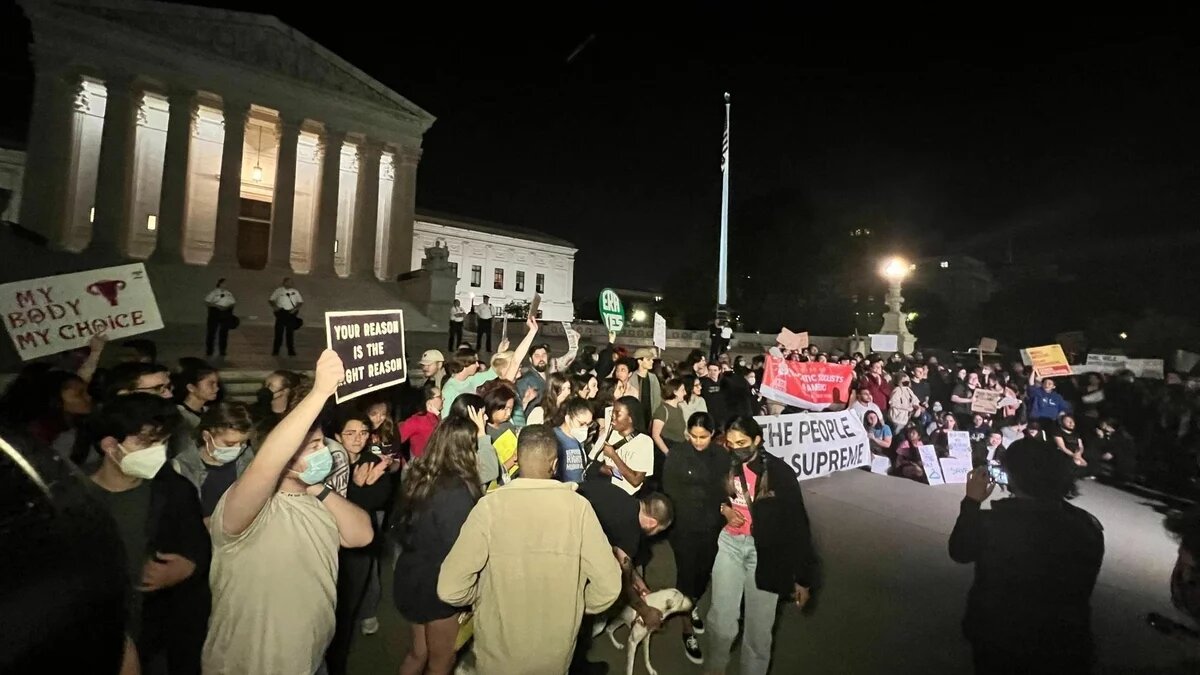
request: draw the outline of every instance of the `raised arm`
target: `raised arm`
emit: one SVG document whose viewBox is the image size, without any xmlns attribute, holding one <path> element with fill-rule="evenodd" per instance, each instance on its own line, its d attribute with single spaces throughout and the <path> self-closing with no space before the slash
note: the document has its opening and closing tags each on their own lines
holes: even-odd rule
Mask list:
<svg viewBox="0 0 1200 675">
<path fill-rule="evenodd" d="M 538 332 L 538 324 L 536 318 L 530 317 L 526 320 L 527 333 L 517 347 L 512 358 L 505 371 L 501 378 L 514 383 L 520 371 L 521 364 L 523 363 Z"/>
<path fill-rule="evenodd" d="M 108 336 L 102 333 L 93 336 L 89 343 L 89 353 L 86 359 L 75 373 L 86 383 L 90 384 L 92 379 L 99 364 L 103 349 L 108 341 Z"/>
<path fill-rule="evenodd" d="M 318 360 L 312 390 L 272 430 L 241 477 L 231 487 L 226 495 L 221 526 L 224 533 L 234 536 L 243 533 L 255 519 L 277 489 L 282 473 L 301 446 L 329 396 L 335 392 L 338 382 L 344 377 L 344 366 L 339 356 L 331 350 L 325 350 Z"/>
</svg>

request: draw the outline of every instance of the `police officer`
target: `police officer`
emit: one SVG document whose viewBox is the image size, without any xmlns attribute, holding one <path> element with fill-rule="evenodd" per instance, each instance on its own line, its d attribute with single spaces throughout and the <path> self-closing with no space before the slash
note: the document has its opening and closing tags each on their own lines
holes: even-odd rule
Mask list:
<svg viewBox="0 0 1200 675">
<path fill-rule="evenodd" d="M 206 348 L 206 356 L 213 357 L 214 349 L 214 342 L 217 342 L 220 357 L 226 357 L 228 333 L 236 319 L 232 313 L 237 300 L 231 292 L 223 288 L 225 278 L 219 278 L 213 290 L 204 298 L 207 306 L 207 318 L 205 344 Z"/>
<path fill-rule="evenodd" d="M 294 345 L 294 332 L 302 323 L 298 315 L 300 309 L 303 304 L 303 297 L 292 285 L 290 277 L 285 277 L 282 281 L 282 285 L 274 290 L 269 298 L 269 302 L 273 309 L 275 317 L 274 335 L 272 352 L 272 356 L 277 356 L 285 336 L 289 356 L 296 356 Z"/>
</svg>

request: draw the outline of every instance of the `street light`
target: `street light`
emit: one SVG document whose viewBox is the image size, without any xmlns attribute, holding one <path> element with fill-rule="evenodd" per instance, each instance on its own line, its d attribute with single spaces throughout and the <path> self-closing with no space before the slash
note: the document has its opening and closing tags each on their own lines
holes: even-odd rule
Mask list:
<svg viewBox="0 0 1200 675">
<path fill-rule="evenodd" d="M 635 323 L 644 323 L 647 319 L 647 314 L 643 309 L 638 309 L 633 312 L 632 318 Z"/>
<path fill-rule="evenodd" d="M 881 275 L 888 283 L 888 291 L 885 297 L 885 303 L 888 309 L 883 315 L 883 323 L 879 333 L 884 334 L 894 334 L 898 336 L 898 348 L 901 353 L 910 354 L 915 346 L 915 339 L 908 330 L 906 321 L 909 317 L 901 310 L 904 299 L 901 294 L 901 285 L 911 269 L 909 262 L 898 256 L 893 256 L 884 261 L 879 270 Z"/>
</svg>

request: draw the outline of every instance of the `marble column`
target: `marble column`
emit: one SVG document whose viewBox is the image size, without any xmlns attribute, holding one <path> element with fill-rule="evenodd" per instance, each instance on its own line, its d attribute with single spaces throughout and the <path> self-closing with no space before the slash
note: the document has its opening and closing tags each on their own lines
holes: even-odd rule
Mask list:
<svg viewBox="0 0 1200 675">
<path fill-rule="evenodd" d="M 327 128 L 322 136 L 323 151 L 318 208 L 317 229 L 313 251 L 311 269 L 313 274 L 334 275 L 335 242 L 337 238 L 337 224 L 340 176 L 341 153 L 345 138 L 345 132 Z"/>
<path fill-rule="evenodd" d="M 281 116 L 278 132 L 279 143 L 272 208 L 272 218 L 270 242 L 269 265 L 291 271 L 291 252 L 293 233 L 298 146 L 301 118 L 295 117 Z"/>
<path fill-rule="evenodd" d="M 131 77 L 120 75 L 105 80 L 106 105 L 99 157 L 92 236 L 89 251 L 110 257 L 124 257 L 125 253 L 123 244 L 127 239 L 130 203 L 136 116 L 140 107 L 141 94 Z"/>
<path fill-rule="evenodd" d="M 152 260 L 164 264 L 183 264 L 183 249 L 187 215 L 187 201 L 189 174 L 189 156 L 194 122 L 198 111 L 195 92 L 187 90 L 174 90 L 169 93 L 169 115 L 160 196 L 160 203 L 157 223 L 157 240 Z"/>
<path fill-rule="evenodd" d="M 223 107 L 224 135 L 217 205 L 217 215 L 213 254 L 210 264 L 237 266 L 238 221 L 241 208 L 240 202 L 242 166 L 246 125 L 249 112 L 249 104 L 239 100 L 225 99 Z"/>
<path fill-rule="evenodd" d="M 364 141 L 358 145 L 358 184 L 356 194 L 356 209 L 353 234 L 351 243 L 350 272 L 353 277 L 375 280 L 375 270 L 376 238 L 378 223 L 378 205 L 381 147 L 378 143 Z"/>
<path fill-rule="evenodd" d="M 20 220 L 23 226 L 42 235 L 54 246 L 61 246 L 71 223 L 67 222 L 68 181 L 74 137 L 73 128 L 76 100 L 82 83 L 78 74 L 70 69 L 67 63 L 51 56 L 34 52 L 36 70 L 23 184 Z"/>
<path fill-rule="evenodd" d="M 387 261 L 385 279 L 394 280 L 397 275 L 405 273 L 412 269 L 415 201 L 417 169 L 422 152 L 420 148 L 397 147 L 394 157 L 395 172 L 393 187 L 390 225 L 388 234 Z"/>
</svg>

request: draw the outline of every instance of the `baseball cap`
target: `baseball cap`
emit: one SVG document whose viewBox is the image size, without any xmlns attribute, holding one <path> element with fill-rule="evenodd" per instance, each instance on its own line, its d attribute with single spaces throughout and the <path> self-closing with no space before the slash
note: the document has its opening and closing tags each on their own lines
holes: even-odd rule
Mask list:
<svg viewBox="0 0 1200 675">
<path fill-rule="evenodd" d="M 652 359 L 658 358 L 655 349 L 643 347 L 636 350 L 634 354 L 634 359 L 643 359 L 647 358 Z"/>
<path fill-rule="evenodd" d="M 445 361 L 443 354 L 438 350 L 427 350 L 422 355 L 420 362 L 421 365 L 428 365 L 434 363 Z"/>
</svg>

